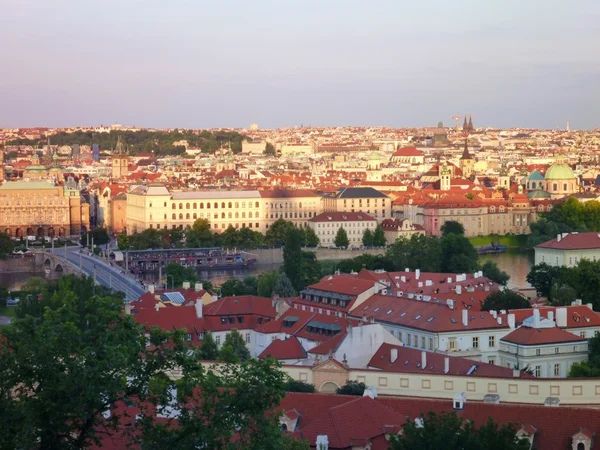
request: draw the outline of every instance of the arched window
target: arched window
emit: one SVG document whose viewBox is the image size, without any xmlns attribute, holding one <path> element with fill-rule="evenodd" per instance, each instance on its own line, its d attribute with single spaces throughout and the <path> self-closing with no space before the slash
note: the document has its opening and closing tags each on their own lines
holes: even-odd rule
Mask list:
<svg viewBox="0 0 600 450">
<path fill-rule="evenodd" d="M 224 220 L 225 216 L 225 212 L 223 212 L 221 216 L 221 218 L 223 218 Z"/>
<path fill-rule="evenodd" d="M 193 203 L 193 209 L 197 209 L 197 203 Z"/>
<path fill-rule="evenodd" d="M 558 186 L 557 183 L 554 183 L 553 186 L 553 191 L 557 191 L 558 190 Z"/>
<path fill-rule="evenodd" d="M 179 219 L 182 220 L 183 219 L 183 215 L 181 212 L 179 215 Z"/>
<path fill-rule="evenodd" d="M 176 220 L 176 215 L 174 212 L 172 215 L 172 219 L 175 220 Z"/>
<path fill-rule="evenodd" d="M 176 209 L 176 205 L 174 202 L 172 205 L 172 209 Z"/>
<path fill-rule="evenodd" d="M 490 206 L 490 211 L 491 213 L 495 213 L 495 208 L 493 205 L 491 208 Z"/>
<path fill-rule="evenodd" d="M 228 214 L 228 218 L 231 219 L 232 218 L 232 214 L 230 211 Z"/>
<path fill-rule="evenodd" d="M 186 215 L 186 219 L 190 219 L 190 215 L 188 212 Z"/>
<path fill-rule="evenodd" d="M 242 202 L 242 208 L 245 208 L 246 207 L 246 203 L 244 202 Z"/>
<path fill-rule="evenodd" d="M 179 209 L 183 209 L 183 205 L 181 202 L 179 205 Z"/>
<path fill-rule="evenodd" d="M 253 218 L 253 213 L 251 212 L 250 211 L 248 216 L 249 218 Z"/>
<path fill-rule="evenodd" d="M 193 215 L 193 219 L 197 219 L 197 215 L 195 212 Z"/>
<path fill-rule="evenodd" d="M 299 208 L 302 208 L 302 204 L 303 203 L 299 202 Z"/>
<path fill-rule="evenodd" d="M 225 209 L 226 205 L 225 207 L 225 202 L 222 202 L 221 204 L 221 208 L 224 209 Z"/>
<path fill-rule="evenodd" d="M 204 209 L 204 204 L 201 202 L 199 205 L 200 209 Z"/>
<path fill-rule="evenodd" d="M 232 208 L 232 202 L 229 202 L 228 204 L 228 208 Z"/>
<path fill-rule="evenodd" d="M 239 218 L 239 212 L 236 211 L 235 213 L 235 217 L 236 219 Z"/>
<path fill-rule="evenodd" d="M 214 204 L 214 208 L 217 209 L 218 208 L 218 204 L 216 201 Z"/>
<path fill-rule="evenodd" d="M 255 207 L 258 208 L 259 206 L 259 202 L 255 202 Z"/>
<path fill-rule="evenodd" d="M 235 207 L 236 209 L 239 208 L 239 203 L 237 202 L 235 202 Z"/>
<path fill-rule="evenodd" d="M 190 209 L 190 203 L 186 203 L 186 209 Z"/>
<path fill-rule="evenodd" d="M 208 202 L 207 201 L 206 208 L 209 209 L 211 208 L 211 204 Z"/>
<path fill-rule="evenodd" d="M 242 218 L 246 218 L 246 212 L 244 211 L 242 211 Z"/>
</svg>

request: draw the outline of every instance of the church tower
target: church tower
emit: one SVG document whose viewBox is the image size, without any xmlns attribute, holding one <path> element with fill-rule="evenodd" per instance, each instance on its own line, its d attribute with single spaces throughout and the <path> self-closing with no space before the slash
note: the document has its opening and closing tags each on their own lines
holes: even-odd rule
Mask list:
<svg viewBox="0 0 600 450">
<path fill-rule="evenodd" d="M 510 189 L 510 177 L 506 165 L 503 161 L 500 169 L 496 187 L 499 189 L 506 189 L 506 190 Z"/>
<path fill-rule="evenodd" d="M 439 170 L 440 184 L 440 190 L 445 191 L 450 190 L 451 184 L 452 172 L 450 166 L 449 168 L 446 161 L 442 165 Z"/>
<path fill-rule="evenodd" d="M 125 178 L 128 174 L 128 155 L 127 155 L 123 144 L 121 140 L 121 136 L 119 136 L 115 150 L 113 152 L 111 160 L 112 162 L 112 178 L 115 179 Z"/>
<path fill-rule="evenodd" d="M 462 171 L 465 178 L 470 178 L 472 174 L 475 161 L 472 156 L 469 152 L 468 147 L 468 141 L 466 138 L 465 141 L 463 153 L 460 159 L 460 167 Z"/>
<path fill-rule="evenodd" d="M 468 131 L 473 132 L 474 130 L 473 124 L 472 122 L 472 118 L 470 114 L 469 116 L 468 127 Z"/>
</svg>

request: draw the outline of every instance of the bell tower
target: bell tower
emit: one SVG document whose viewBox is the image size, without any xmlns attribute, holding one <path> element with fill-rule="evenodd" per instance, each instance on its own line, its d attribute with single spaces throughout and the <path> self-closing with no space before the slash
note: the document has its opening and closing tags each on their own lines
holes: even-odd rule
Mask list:
<svg viewBox="0 0 600 450">
<path fill-rule="evenodd" d="M 439 170 L 440 184 L 440 190 L 445 191 L 450 190 L 451 184 L 452 172 L 450 168 L 448 166 L 446 162 L 444 162 L 442 166 L 441 166 Z"/>
<path fill-rule="evenodd" d="M 468 147 L 468 141 L 466 138 L 465 141 L 463 153 L 460 159 L 460 167 L 462 171 L 465 178 L 470 178 L 472 174 L 475 162 L 472 156 L 469 152 Z"/>
<path fill-rule="evenodd" d="M 125 178 L 128 174 L 128 156 L 125 150 L 124 144 L 122 143 L 121 136 L 119 136 L 117 142 L 116 148 L 113 152 L 111 159 L 112 165 L 112 178 L 115 179 Z"/>
</svg>

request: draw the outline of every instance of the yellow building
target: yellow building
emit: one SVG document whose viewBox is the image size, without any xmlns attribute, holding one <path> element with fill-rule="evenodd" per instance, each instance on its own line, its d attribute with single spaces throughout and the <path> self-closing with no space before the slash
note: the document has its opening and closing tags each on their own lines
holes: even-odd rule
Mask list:
<svg viewBox="0 0 600 450">
<path fill-rule="evenodd" d="M 89 228 L 89 204 L 83 202 L 80 191 L 76 189 L 69 189 L 63 186 L 58 186 L 46 181 L 10 181 L 0 186 L 0 217 L 1 229 L 11 237 L 34 236 L 47 236 L 51 237 L 66 236 L 79 236 L 80 232 Z"/>
<path fill-rule="evenodd" d="M 127 230 L 130 234 L 151 228 L 158 229 L 184 228 L 192 225 L 196 219 L 208 219 L 214 232 L 222 232 L 230 226 L 237 228 L 250 228 L 256 231 L 265 232 L 272 223 L 279 219 L 287 220 L 299 225 L 307 224 L 309 219 L 317 215 L 321 210 L 321 197 L 311 191 L 304 190 L 294 191 L 281 190 L 267 191 L 250 190 L 246 191 L 201 191 L 171 192 L 163 185 L 152 184 L 147 186 L 143 185 L 133 188 L 127 195 Z"/>
<path fill-rule="evenodd" d="M 388 196 L 370 187 L 357 187 L 355 188 L 343 188 L 330 195 L 324 196 L 323 201 L 324 211 L 353 212 L 362 212 L 370 215 L 380 222 L 385 219 L 392 218 L 392 201 Z"/>
</svg>

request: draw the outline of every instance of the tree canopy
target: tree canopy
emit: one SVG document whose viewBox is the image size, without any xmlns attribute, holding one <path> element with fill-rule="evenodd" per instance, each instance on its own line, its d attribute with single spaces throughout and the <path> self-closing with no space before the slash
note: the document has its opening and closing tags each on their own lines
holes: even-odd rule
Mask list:
<svg viewBox="0 0 600 450">
<path fill-rule="evenodd" d="M 390 443 L 390 450 L 434 450 L 457 449 L 488 450 L 528 450 L 531 444 L 525 439 L 518 439 L 516 435 L 517 429 L 514 424 L 498 426 L 491 418 L 477 429 L 472 421 L 465 421 L 463 417 L 458 417 L 455 412 L 438 414 L 431 412 L 416 419 L 408 418 L 402 429 L 402 433 L 391 436 Z"/>
<path fill-rule="evenodd" d="M 385 236 L 385 232 L 379 223 L 373 232 L 373 246 L 378 247 L 384 247 L 388 244 L 387 243 Z"/>
<path fill-rule="evenodd" d="M 442 233 L 442 237 L 446 236 L 450 234 L 456 234 L 464 236 L 465 232 L 464 227 L 460 222 L 454 221 L 447 221 L 441 226 L 440 230 Z"/>
<path fill-rule="evenodd" d="M 363 246 L 367 247 L 371 247 L 374 245 L 373 242 L 373 233 L 370 228 L 366 228 L 363 233 L 362 240 L 362 242 Z"/>
<path fill-rule="evenodd" d="M 302 284 L 301 263 L 302 257 L 301 243 L 302 239 L 302 232 L 292 225 L 286 229 L 284 238 L 283 261 L 283 270 L 286 274 L 295 290 L 299 291 L 304 287 Z"/>
<path fill-rule="evenodd" d="M 182 286 L 185 281 L 189 282 L 193 284 L 200 279 L 196 271 L 193 267 L 184 266 L 178 263 L 174 262 L 169 262 L 166 267 L 166 285 L 178 288 Z"/>
<path fill-rule="evenodd" d="M 334 239 L 334 244 L 336 247 L 346 249 L 349 245 L 349 241 L 347 233 L 344 227 L 340 226 L 338 230 Z"/>
<path fill-rule="evenodd" d="M 506 273 L 498 268 L 497 264 L 492 261 L 488 260 L 483 264 L 480 268 L 484 276 L 497 283 L 503 286 L 506 286 L 511 276 Z"/>
<path fill-rule="evenodd" d="M 11 254 L 14 248 L 14 243 L 10 237 L 5 233 L 0 233 L 0 259 L 4 259 L 8 257 L 7 256 Z"/>
<path fill-rule="evenodd" d="M 365 383 L 354 380 L 348 380 L 345 385 L 337 389 L 335 393 L 342 395 L 351 395 L 362 396 L 366 388 Z"/>
<path fill-rule="evenodd" d="M 487 311 L 494 310 L 498 311 L 502 310 L 517 309 L 530 308 L 531 306 L 529 302 L 526 298 L 519 294 L 510 290 L 507 289 L 493 292 L 486 297 L 481 308 L 482 311 Z"/>
</svg>

